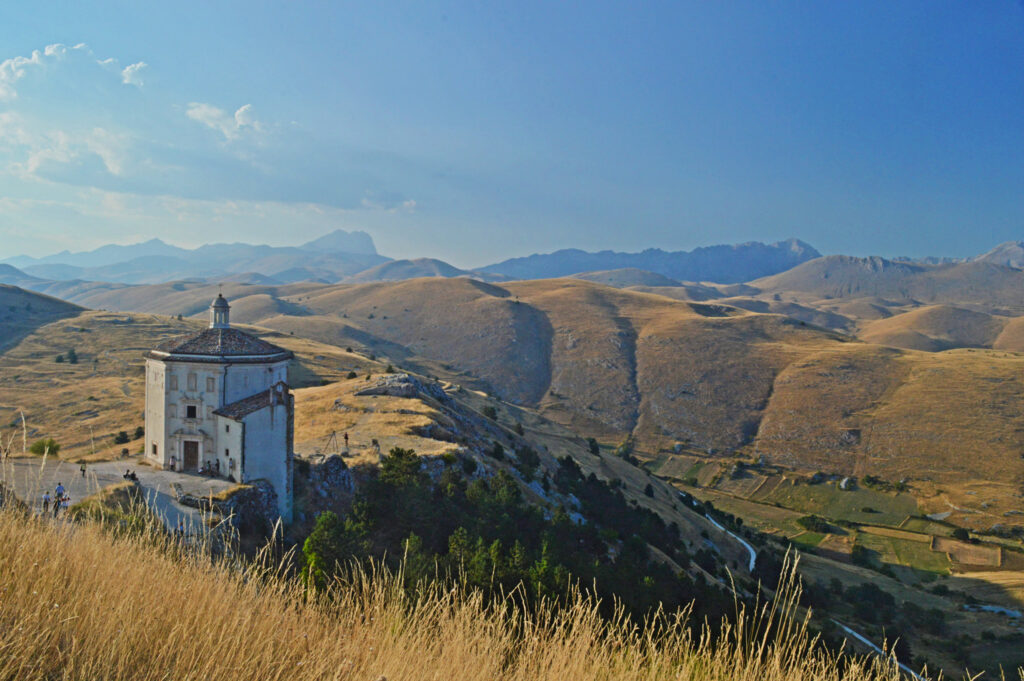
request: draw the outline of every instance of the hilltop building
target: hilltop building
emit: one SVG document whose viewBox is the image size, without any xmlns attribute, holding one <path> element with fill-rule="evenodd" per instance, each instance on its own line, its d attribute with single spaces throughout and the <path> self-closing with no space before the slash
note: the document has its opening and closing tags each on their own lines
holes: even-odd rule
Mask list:
<svg viewBox="0 0 1024 681">
<path fill-rule="evenodd" d="M 178 471 L 203 471 L 244 483 L 260 479 L 268 480 L 277 494 L 280 515 L 286 522 L 291 520 L 292 502 L 293 436 L 294 403 L 287 381 L 287 368 L 293 353 L 230 326 L 228 301 L 220 294 L 210 305 L 210 327 L 197 334 L 170 340 L 146 354 L 145 454 L 157 467 Z"/>
</svg>

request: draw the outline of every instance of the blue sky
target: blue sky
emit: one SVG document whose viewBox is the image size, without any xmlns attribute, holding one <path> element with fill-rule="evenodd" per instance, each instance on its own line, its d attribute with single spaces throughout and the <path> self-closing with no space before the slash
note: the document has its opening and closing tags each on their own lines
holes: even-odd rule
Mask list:
<svg viewBox="0 0 1024 681">
<path fill-rule="evenodd" d="M 1024 5 L 1020 2 L 927 2 L 428 3 L 424 2 L 6 3 L 0 9 L 0 258 L 160 238 L 188 247 L 218 240 L 294 245 L 336 228 L 367 230 L 392 257 L 433 256 L 464 267 L 557 248 L 640 250 L 798 237 L 829 253 L 965 256 L 1024 235 Z"/>
</svg>

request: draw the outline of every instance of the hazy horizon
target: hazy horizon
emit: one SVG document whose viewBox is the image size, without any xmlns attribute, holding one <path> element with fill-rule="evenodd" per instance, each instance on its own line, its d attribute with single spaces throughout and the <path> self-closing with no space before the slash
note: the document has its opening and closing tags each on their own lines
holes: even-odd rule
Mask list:
<svg viewBox="0 0 1024 681">
<path fill-rule="evenodd" d="M 1024 125 L 1024 4 L 1007 0 L 985 4 L 869 3 L 842 6 L 799 3 L 776 8 L 753 2 L 567 6 L 528 2 L 505 9 L 458 3 L 356 7 L 187 3 L 161 7 L 110 1 L 90 6 L 8 5 L 0 14 L 0 260 L 22 254 L 37 257 L 153 238 L 189 248 L 216 241 L 298 245 L 337 228 L 370 233 L 381 253 L 395 258 L 434 257 L 468 269 L 512 257 L 572 248 L 594 251 L 686 250 L 716 244 L 801 239 L 826 254 L 967 258 L 1024 236 Z"/>
</svg>

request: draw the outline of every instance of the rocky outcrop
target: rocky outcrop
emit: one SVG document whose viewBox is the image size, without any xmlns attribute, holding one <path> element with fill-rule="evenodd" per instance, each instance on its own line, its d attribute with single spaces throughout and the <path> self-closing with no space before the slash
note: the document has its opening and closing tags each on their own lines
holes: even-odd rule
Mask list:
<svg viewBox="0 0 1024 681">
<path fill-rule="evenodd" d="M 356 393 L 357 396 L 387 395 L 396 397 L 413 398 L 423 395 L 445 402 L 449 399 L 443 388 L 438 383 L 431 381 L 424 381 L 405 373 L 385 375 L 377 379 L 375 384 Z"/>
</svg>

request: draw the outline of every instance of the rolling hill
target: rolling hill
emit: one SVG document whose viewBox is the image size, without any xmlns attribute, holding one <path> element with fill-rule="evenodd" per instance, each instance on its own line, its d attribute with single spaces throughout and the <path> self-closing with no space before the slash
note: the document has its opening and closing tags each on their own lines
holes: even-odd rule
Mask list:
<svg viewBox="0 0 1024 681">
<path fill-rule="evenodd" d="M 900 305 L 946 304 L 1017 315 L 1024 314 L 1024 270 L 980 261 L 940 265 L 934 265 L 888 260 L 876 257 L 860 258 L 845 256 L 828 256 L 801 264 L 785 272 L 753 281 L 749 283 L 763 294 L 795 297 L 801 302 L 813 303 L 838 299 L 852 299 L 874 297 L 886 299 Z"/>
<path fill-rule="evenodd" d="M 755 453 L 800 469 L 862 475 L 867 471 L 952 485 L 974 478 L 1001 481 L 990 506 L 1005 510 L 1024 481 L 1024 423 L 1013 405 L 1024 399 L 1024 357 L 1006 352 L 1017 349 L 1024 334 L 1023 321 L 946 305 L 903 309 L 884 297 L 829 301 L 878 317 L 868 323 L 798 303 L 742 297 L 729 304 L 678 300 L 660 294 L 613 288 L 578 279 L 487 283 L 460 277 L 328 286 L 305 284 L 281 287 L 234 284 L 224 290 L 236 306 L 235 319 L 339 347 L 352 347 L 392 362 L 480 390 L 537 412 L 550 421 L 614 446 L 627 440 L 641 456 L 751 456 Z M 174 284 L 94 293 L 97 307 L 109 294 L 144 311 L 203 316 L 216 286 Z M 871 344 L 828 329 L 860 322 Z M 991 471 L 964 464 L 967 451 L 993 463 Z M 912 341 L 928 352 L 884 347 Z M 931 272 L 928 266 L 899 264 L 897 268 Z M 940 351 L 966 345 L 999 348 Z"/>
<path fill-rule="evenodd" d="M 13 346 L 24 337 L 40 327 L 56 320 L 76 315 L 82 311 L 81 307 L 61 300 L 16 287 L 0 284 L 0 351 Z"/>
<path fill-rule="evenodd" d="M 445 277 L 474 276 L 471 272 L 459 269 L 443 261 L 430 258 L 418 258 L 416 259 L 396 260 L 380 264 L 346 278 L 346 283 L 365 283 L 381 281 L 392 281 L 428 277 Z"/>
</svg>

